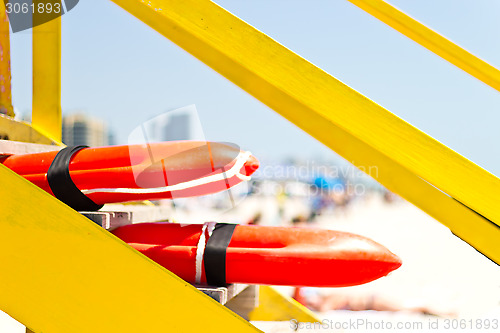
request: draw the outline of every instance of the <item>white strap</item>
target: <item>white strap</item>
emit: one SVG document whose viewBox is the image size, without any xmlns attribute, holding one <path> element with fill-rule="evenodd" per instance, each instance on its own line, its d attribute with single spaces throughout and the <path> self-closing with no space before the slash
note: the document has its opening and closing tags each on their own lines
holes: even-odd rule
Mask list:
<svg viewBox="0 0 500 333">
<path fill-rule="evenodd" d="M 216 222 L 206 222 L 203 226 L 199 240 L 197 246 L 196 253 L 195 270 L 196 268 L 195 283 L 200 285 L 201 281 L 202 267 L 202 263 L 206 245 L 206 243 L 212 234 L 214 229 L 216 225 Z M 205 231 L 208 231 L 208 237 L 205 237 Z"/>
<path fill-rule="evenodd" d="M 236 158 L 236 162 L 228 171 L 213 175 L 173 185 L 154 188 L 103 188 L 82 190 L 81 192 L 85 194 L 100 193 L 120 193 L 141 194 L 156 193 L 177 191 L 214 182 L 231 178 L 235 176 L 244 181 L 248 181 L 252 178 L 240 173 L 241 169 L 251 156 L 251 152 L 240 152 Z"/>
</svg>

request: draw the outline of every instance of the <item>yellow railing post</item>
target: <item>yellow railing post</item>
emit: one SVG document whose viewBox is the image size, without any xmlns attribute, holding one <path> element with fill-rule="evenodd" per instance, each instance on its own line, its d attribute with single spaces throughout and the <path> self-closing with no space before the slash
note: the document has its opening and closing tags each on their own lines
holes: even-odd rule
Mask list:
<svg viewBox="0 0 500 333">
<path fill-rule="evenodd" d="M 32 126 L 40 132 L 53 139 L 60 142 L 62 138 L 61 92 L 61 16 L 44 23 L 33 27 L 33 91 L 32 114 Z M 37 18 L 36 10 L 33 19 L 36 24 Z M 33 0 L 34 4 L 38 3 L 37 0 Z"/>
<path fill-rule="evenodd" d="M 500 91 L 500 71 L 434 31 L 386 2 L 382 0 L 347 0 L 414 41 L 481 81 L 495 89 Z"/>
<path fill-rule="evenodd" d="M 14 113 L 12 104 L 11 85 L 11 74 L 10 51 L 10 35 L 8 18 L 6 14 L 4 2 L 0 0 L 0 72 L 0 113 L 13 117 Z"/>
</svg>

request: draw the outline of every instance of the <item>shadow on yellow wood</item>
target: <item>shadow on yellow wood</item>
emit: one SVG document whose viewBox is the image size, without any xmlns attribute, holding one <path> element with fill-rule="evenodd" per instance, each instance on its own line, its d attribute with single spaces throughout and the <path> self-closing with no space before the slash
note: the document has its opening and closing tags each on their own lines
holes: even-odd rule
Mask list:
<svg viewBox="0 0 500 333">
<path fill-rule="evenodd" d="M 67 206 L 0 164 L 0 195 L 2 199 L 0 231 L 0 264 L 2 272 L 0 276 L 0 308 L 35 332 L 65 333 L 112 332 L 128 333 L 151 332 L 259 332 L 256 328 L 195 288 L 131 248 L 120 240 Z"/>
<path fill-rule="evenodd" d="M 18 121 L 8 116 L 0 115 L 0 139 L 6 139 L 16 141 L 49 145 L 63 145 L 62 143 L 46 136 L 37 130 L 32 127 L 29 123 L 22 121 Z"/>
<path fill-rule="evenodd" d="M 252 321 L 284 321 L 295 320 L 298 322 L 321 322 L 320 318 L 313 312 L 295 300 L 279 292 L 271 286 L 259 286 L 259 306 L 254 309 L 249 315 L 249 319 Z"/>
</svg>

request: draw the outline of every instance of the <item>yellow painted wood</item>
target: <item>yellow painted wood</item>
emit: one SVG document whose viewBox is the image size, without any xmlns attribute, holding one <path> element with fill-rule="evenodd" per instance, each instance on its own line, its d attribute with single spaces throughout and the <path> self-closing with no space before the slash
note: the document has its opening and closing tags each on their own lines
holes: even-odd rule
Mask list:
<svg viewBox="0 0 500 333">
<path fill-rule="evenodd" d="M 439 34 L 401 11 L 393 6 L 382 0 L 347 0 L 349 1 L 414 41 L 478 79 L 497 90 L 500 91 L 500 71 L 494 67 Z"/>
<path fill-rule="evenodd" d="M 48 194 L 0 164 L 0 196 L 2 200 L 0 207 L 0 308 L 35 332 L 65 333 L 112 332 L 128 333 L 151 332 L 259 332 L 256 328 L 204 294 L 133 249 L 114 236 Z"/>
<path fill-rule="evenodd" d="M 320 318 L 313 312 L 295 300 L 279 292 L 271 286 L 259 286 L 259 306 L 250 312 L 249 317 L 250 321 L 286 321 L 294 319 L 298 322 L 321 322 Z"/>
<path fill-rule="evenodd" d="M 23 121 L 18 121 L 8 116 L 0 115 L 0 138 L 4 139 L 7 138 L 10 140 L 17 141 L 33 143 L 53 145 L 62 145 L 62 143 L 54 140 L 46 136 L 37 130 L 32 128 L 30 124 Z"/>
<path fill-rule="evenodd" d="M 112 0 L 119 5 L 214 69 L 320 141 L 371 175 L 391 190 L 399 194 L 442 222 L 463 239 L 496 262 L 500 264 L 500 249 L 497 245 L 500 238 L 500 230 L 497 225 L 500 220 L 500 207 L 497 203 L 497 197 L 500 193 L 500 183 L 499 179 L 378 105 L 215 4 L 207 0 L 152 0 L 147 3 L 137 0 Z M 491 222 L 463 206 L 460 202 L 488 218 Z"/>
<path fill-rule="evenodd" d="M 8 18 L 6 14 L 4 2 L 0 2 L 0 112 L 9 116 L 14 117 L 14 113 L 12 104 L 11 85 L 11 75 L 10 52 L 10 34 Z"/>
<path fill-rule="evenodd" d="M 57 141 L 62 141 L 61 89 L 61 18 L 59 17 L 45 23 L 32 28 L 33 34 L 33 90 L 32 113 L 32 126 L 45 135 Z M 35 0 L 34 2 L 35 6 L 40 0 Z"/>
</svg>

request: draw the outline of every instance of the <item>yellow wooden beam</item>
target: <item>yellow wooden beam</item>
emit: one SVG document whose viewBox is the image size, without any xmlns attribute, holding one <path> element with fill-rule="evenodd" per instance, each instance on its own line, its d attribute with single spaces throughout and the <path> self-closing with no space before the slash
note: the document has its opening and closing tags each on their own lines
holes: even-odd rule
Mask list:
<svg viewBox="0 0 500 333">
<path fill-rule="evenodd" d="M 5 114 L 11 117 L 14 117 L 14 113 L 12 104 L 11 85 L 11 75 L 10 52 L 10 34 L 8 18 L 6 14 L 4 2 L 0 2 L 0 114 Z"/>
<path fill-rule="evenodd" d="M 45 135 L 57 141 L 62 141 L 61 89 L 61 17 L 57 17 L 45 23 L 37 25 L 33 28 L 33 90 L 32 113 L 32 126 Z M 44 17 L 41 13 L 38 19 L 35 10 L 34 22 Z M 47 2 L 45 0 L 34 0 L 34 4 Z"/>
<path fill-rule="evenodd" d="M 295 300 L 279 292 L 271 286 L 259 286 L 259 306 L 250 312 L 249 317 L 250 321 L 284 321 L 295 320 L 298 322 L 320 322 L 321 320 L 316 314 Z"/>
<path fill-rule="evenodd" d="M 22 121 L 18 121 L 8 116 L 0 115 L 0 139 L 7 139 L 15 141 L 53 145 L 62 145 L 62 143 L 49 138 L 32 127 L 29 123 Z"/>
<path fill-rule="evenodd" d="M 207 0 L 151 0 L 146 3 L 139 0 L 112 0 L 117 4 L 204 62 L 208 65 L 357 166 L 367 171 L 380 182 L 438 219 L 471 245 L 500 264 L 500 249 L 497 245 L 500 238 L 500 207 L 497 203 L 497 196 L 500 192 L 500 180 L 494 176 L 386 110 L 215 4 Z"/>
<path fill-rule="evenodd" d="M 458 67 L 479 80 L 499 91 L 500 91 L 500 71 L 454 43 L 386 2 L 382 0 L 347 0 L 409 38 Z"/>
<path fill-rule="evenodd" d="M 0 207 L 0 308 L 35 332 L 65 333 L 112 332 L 129 333 L 146 332 L 259 332 L 252 325 L 165 269 L 134 250 L 117 238 L 48 194 L 0 164 L 0 196 L 2 200 Z"/>
</svg>

